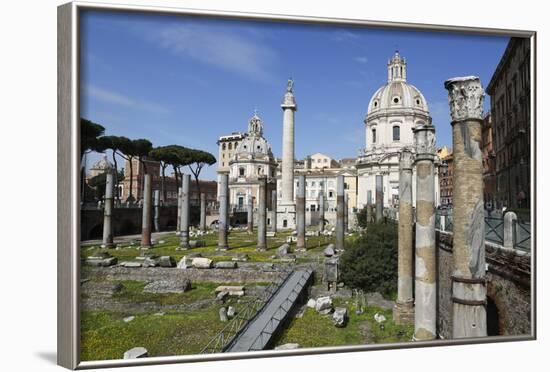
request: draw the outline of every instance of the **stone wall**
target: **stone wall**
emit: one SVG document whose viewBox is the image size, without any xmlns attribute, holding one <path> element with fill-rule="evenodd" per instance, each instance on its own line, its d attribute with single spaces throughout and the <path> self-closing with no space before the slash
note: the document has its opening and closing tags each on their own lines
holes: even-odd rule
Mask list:
<svg viewBox="0 0 550 372">
<path fill-rule="evenodd" d="M 489 336 L 493 332 L 502 335 L 522 335 L 531 334 L 531 255 L 518 251 L 506 251 L 500 246 L 486 242 L 486 261 L 488 265 L 487 277 L 488 315 L 494 309 L 498 315 L 498 319 L 490 315 L 492 319 L 497 321 L 494 329 L 489 324 Z M 436 240 L 438 247 L 438 332 L 441 338 L 449 339 L 452 335 L 452 325 L 451 278 L 453 264 L 452 255 L 452 243 L 453 237 L 451 233 L 436 231 Z"/>
</svg>

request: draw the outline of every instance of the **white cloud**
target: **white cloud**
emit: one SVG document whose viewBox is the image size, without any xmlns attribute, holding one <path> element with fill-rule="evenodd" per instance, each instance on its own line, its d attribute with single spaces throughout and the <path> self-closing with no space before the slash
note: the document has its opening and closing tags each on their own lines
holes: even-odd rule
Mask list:
<svg viewBox="0 0 550 372">
<path fill-rule="evenodd" d="M 218 67 L 251 79 L 263 82 L 272 82 L 273 78 L 270 68 L 278 58 L 276 52 L 257 40 L 257 35 L 251 35 L 247 37 L 235 34 L 222 28 L 207 28 L 191 24 L 186 25 L 175 25 L 148 32 L 148 39 L 153 42 L 158 42 L 162 48 L 169 50 L 177 55 L 190 58 L 203 63 Z"/>
<path fill-rule="evenodd" d="M 364 56 L 359 56 L 354 58 L 354 61 L 362 64 L 366 64 L 368 62 L 368 58 Z"/>
<path fill-rule="evenodd" d="M 338 30 L 332 35 L 331 39 L 335 41 L 353 41 L 358 39 L 359 35 L 353 32 L 345 30 Z"/>
<path fill-rule="evenodd" d="M 92 85 L 86 85 L 84 88 L 84 93 L 91 97 L 104 102 L 125 107 L 136 108 L 155 113 L 166 113 L 170 111 L 167 108 L 157 103 L 143 100 L 135 100 L 125 95 L 105 89 Z"/>
</svg>

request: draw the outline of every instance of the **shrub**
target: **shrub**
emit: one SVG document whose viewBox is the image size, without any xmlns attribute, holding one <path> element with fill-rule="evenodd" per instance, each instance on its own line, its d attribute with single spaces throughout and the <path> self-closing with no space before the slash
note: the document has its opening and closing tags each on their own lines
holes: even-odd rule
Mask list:
<svg viewBox="0 0 550 372">
<path fill-rule="evenodd" d="M 361 289 L 367 292 L 378 292 L 388 296 L 396 291 L 397 283 L 397 225 L 391 221 L 387 223 L 375 223 L 369 224 L 366 234 L 348 246 L 342 255 L 340 261 L 340 278 L 348 287 L 352 288 Z"/>
</svg>

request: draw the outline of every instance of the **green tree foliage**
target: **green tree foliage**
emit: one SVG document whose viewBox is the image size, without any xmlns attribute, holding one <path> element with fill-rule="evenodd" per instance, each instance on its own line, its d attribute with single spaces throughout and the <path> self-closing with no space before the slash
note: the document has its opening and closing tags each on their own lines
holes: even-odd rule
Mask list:
<svg viewBox="0 0 550 372">
<path fill-rule="evenodd" d="M 81 154 L 81 158 L 86 153 L 90 151 L 94 151 L 103 152 L 98 145 L 98 137 L 103 135 L 105 128 L 101 125 L 93 122 L 87 119 L 81 118 L 80 121 L 80 128 L 81 146 L 80 150 Z"/>
<path fill-rule="evenodd" d="M 358 211 L 357 215 L 356 213 L 357 221 L 358 225 L 363 228 L 366 228 L 368 223 L 367 214 L 367 210 L 368 206 L 365 206 L 365 207 Z"/>
<path fill-rule="evenodd" d="M 189 168 L 194 176 L 197 187 L 197 194 L 200 199 L 200 189 L 199 176 L 201 171 L 205 165 L 211 166 L 216 162 L 216 158 L 210 153 L 205 151 L 192 149 L 190 152 L 190 164 L 188 164 Z"/>
<path fill-rule="evenodd" d="M 95 190 L 95 196 L 96 200 L 102 200 L 105 194 L 106 180 L 106 173 L 104 172 L 95 176 L 88 180 L 88 186 Z M 124 175 L 123 170 L 119 172 L 115 173 L 115 178 L 122 180 L 124 179 Z"/>
<path fill-rule="evenodd" d="M 397 285 L 397 225 L 391 221 L 386 223 L 373 223 L 369 224 L 366 234 L 361 237 L 347 247 L 340 260 L 340 269 L 341 279 L 348 287 L 360 289 L 369 292 L 379 292 L 387 296 L 395 292 Z"/>
</svg>

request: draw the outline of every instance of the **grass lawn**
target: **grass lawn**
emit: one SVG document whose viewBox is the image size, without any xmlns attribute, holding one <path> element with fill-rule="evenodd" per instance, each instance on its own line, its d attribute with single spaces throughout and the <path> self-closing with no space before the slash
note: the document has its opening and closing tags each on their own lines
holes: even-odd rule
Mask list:
<svg viewBox="0 0 550 372">
<path fill-rule="evenodd" d="M 318 314 L 314 309 L 307 308 L 302 317 L 292 319 L 285 329 L 280 335 L 275 344 L 280 345 L 287 343 L 298 343 L 301 348 L 314 347 L 356 345 L 370 343 L 386 343 L 411 341 L 414 330 L 414 326 L 399 326 L 392 321 L 392 310 L 384 310 L 374 306 L 367 306 L 363 314 L 355 315 L 355 304 L 347 304 L 349 320 L 345 328 L 338 328 L 333 325 L 331 317 Z M 384 330 L 380 329 L 380 325 L 373 319 L 376 313 L 383 314 L 387 319 L 384 323 Z M 334 300 L 334 305 L 339 306 L 338 301 Z"/>
<path fill-rule="evenodd" d="M 282 245 L 285 241 L 290 232 L 278 232 L 276 237 L 271 238 L 267 238 L 268 249 L 264 252 L 256 252 L 256 241 L 257 237 L 256 232 L 249 234 L 245 231 L 232 231 L 229 235 L 228 242 L 230 249 L 225 256 L 224 252 L 216 251 L 218 234 L 209 234 L 197 239 L 205 241 L 205 246 L 184 251 L 175 251 L 179 244 L 179 237 L 174 234 L 165 237 L 161 239 L 165 243 L 155 245 L 152 249 L 145 251 L 139 250 L 139 240 L 135 246 L 124 245 L 119 249 L 108 249 L 107 251 L 113 256 L 118 258 L 119 262 L 124 261 L 131 261 L 144 252 L 148 252 L 153 253 L 159 256 L 170 255 L 178 262 L 184 255 L 192 253 L 199 253 L 216 261 L 230 260 L 230 255 L 238 253 L 246 253 L 249 257 L 249 262 L 276 262 L 279 260 L 271 258 L 275 253 L 276 248 Z M 334 242 L 334 238 L 324 237 L 307 237 L 308 254 L 319 253 L 329 244 Z M 86 258 L 104 250 L 96 246 L 86 245 L 81 245 L 81 257 Z M 300 260 L 307 262 L 311 258 L 305 257 Z"/>
</svg>

